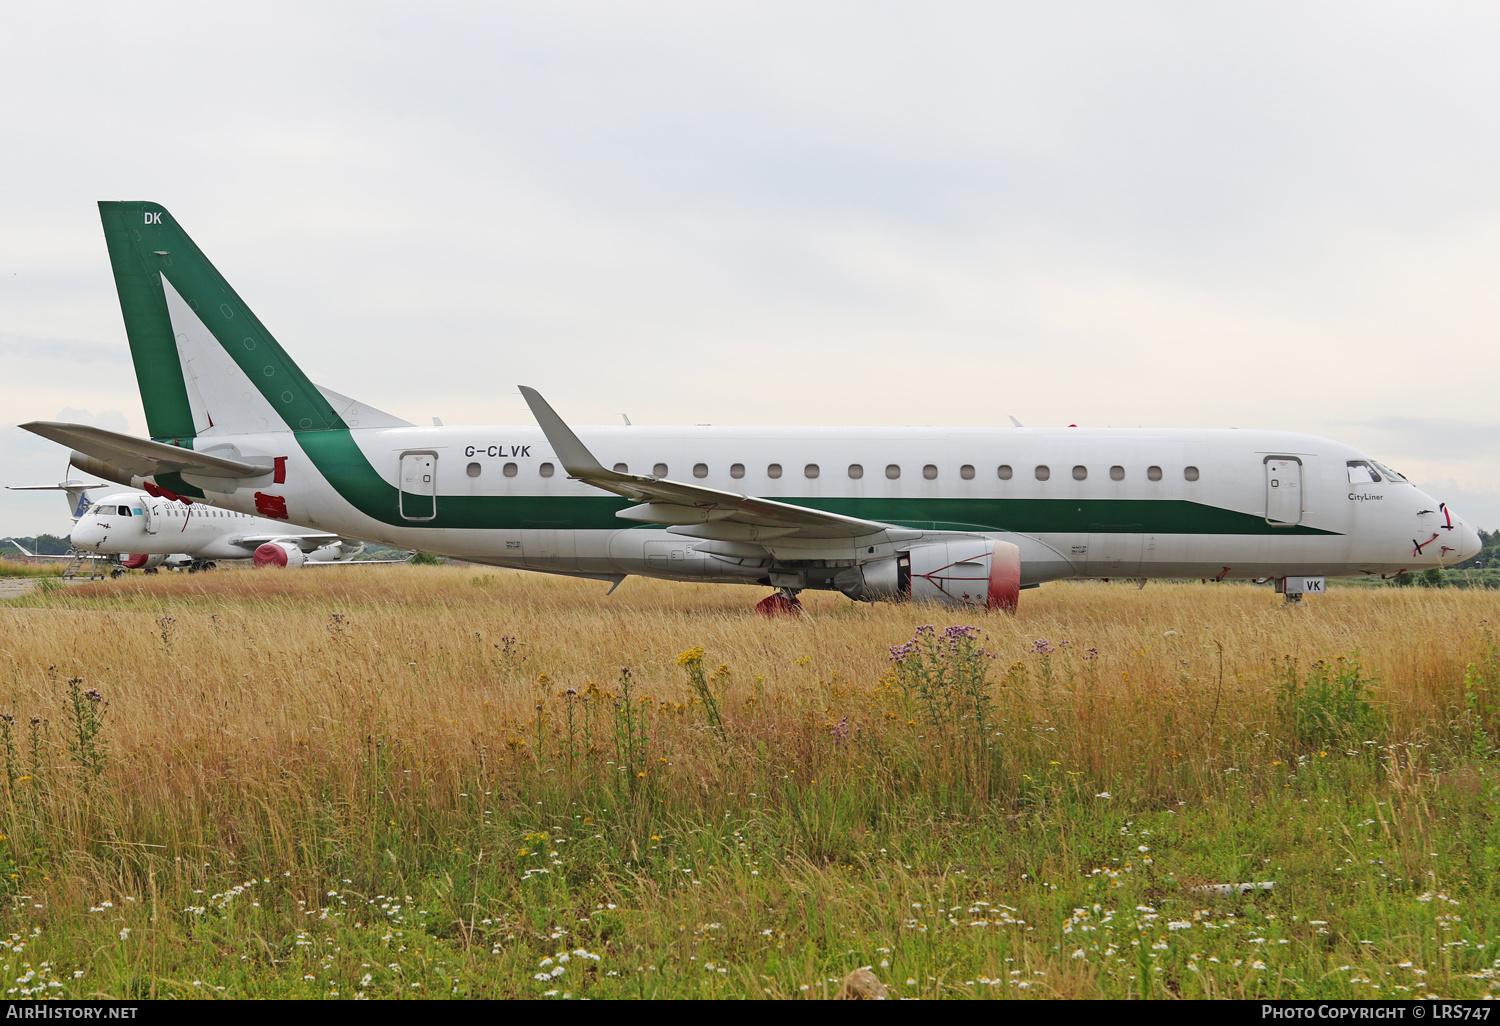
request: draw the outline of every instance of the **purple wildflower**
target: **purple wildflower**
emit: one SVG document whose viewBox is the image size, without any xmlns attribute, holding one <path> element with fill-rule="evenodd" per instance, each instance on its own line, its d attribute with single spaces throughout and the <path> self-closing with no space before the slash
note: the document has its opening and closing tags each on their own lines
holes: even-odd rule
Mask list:
<svg viewBox="0 0 1500 1026">
<path fill-rule="evenodd" d="M 846 744 L 850 733 L 847 716 L 846 716 L 830 728 L 830 733 L 836 746 L 841 747 Z"/>
</svg>

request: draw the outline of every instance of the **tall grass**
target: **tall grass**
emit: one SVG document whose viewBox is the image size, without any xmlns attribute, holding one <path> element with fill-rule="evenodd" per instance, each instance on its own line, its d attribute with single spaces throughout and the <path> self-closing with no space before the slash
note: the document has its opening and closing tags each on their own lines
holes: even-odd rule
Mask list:
<svg viewBox="0 0 1500 1026">
<path fill-rule="evenodd" d="M 27 578 L 40 577 L 45 578 L 60 577 L 64 568 L 58 563 L 45 563 L 29 562 L 6 558 L 0 558 L 0 579 L 9 578 Z"/>
<path fill-rule="evenodd" d="M 1096 994 L 1367 993 L 1299 962 L 1273 977 L 1187 950 L 1064 949 L 1110 892 L 1140 899 L 1113 910 L 1110 929 L 1152 930 L 1161 901 L 1194 904 L 1189 887 L 1324 857 L 1367 818 L 1401 872 L 1361 873 L 1368 887 L 1432 890 L 1433 855 L 1485 795 L 1497 713 L 1496 657 L 1488 633 L 1500 599 L 1480 590 L 1345 590 L 1291 610 L 1257 587 L 1060 585 L 1029 593 L 1018 617 L 992 616 L 952 628 L 945 610 L 810 597 L 802 619 L 768 621 L 750 614 L 754 590 L 632 581 L 609 599 L 596 584 L 453 567 L 397 566 L 279 574 L 233 571 L 102 582 L 0 604 L 3 817 L 0 869 L 10 888 L 9 947 L 46 948 L 57 994 L 429 994 L 819 994 L 849 968 L 868 963 L 900 993 Z M 1332 942 L 1313 932 L 1295 943 L 1323 971 L 1370 960 L 1362 918 Z M 1421 985 L 1488 987 L 1469 973 L 1486 961 L 1434 946 Z M 1298 922 L 1328 919 L 1349 866 L 1326 858 Z M 1283 917 L 1249 897 L 1238 914 L 1265 931 Z M 1481 886 L 1483 846 L 1463 886 Z M 1411 894 L 1412 917 L 1433 911 Z"/>
</svg>

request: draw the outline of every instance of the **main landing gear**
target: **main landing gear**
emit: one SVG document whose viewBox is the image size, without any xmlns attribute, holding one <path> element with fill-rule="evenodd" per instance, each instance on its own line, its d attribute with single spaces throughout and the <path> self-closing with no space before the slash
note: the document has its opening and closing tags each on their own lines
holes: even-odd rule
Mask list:
<svg viewBox="0 0 1500 1026">
<path fill-rule="evenodd" d="M 761 615 L 769 617 L 786 616 L 799 616 L 802 612 L 802 606 L 798 598 L 798 589 L 782 588 L 776 592 L 757 603 L 755 610 Z"/>
<path fill-rule="evenodd" d="M 188 573 L 194 573 L 211 570 L 216 567 L 216 563 L 212 561 L 200 560 L 195 560 L 188 566 Z"/>
</svg>

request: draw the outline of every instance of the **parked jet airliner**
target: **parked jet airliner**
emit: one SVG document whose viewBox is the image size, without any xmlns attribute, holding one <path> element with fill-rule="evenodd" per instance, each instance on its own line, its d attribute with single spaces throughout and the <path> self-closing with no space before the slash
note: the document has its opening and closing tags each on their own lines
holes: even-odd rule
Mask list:
<svg viewBox="0 0 1500 1026">
<path fill-rule="evenodd" d="M 142 569 L 152 573 L 162 565 L 194 571 L 213 568 L 218 559 L 253 559 L 256 566 L 288 566 L 349 561 L 366 550 L 363 542 L 177 498 L 169 499 L 153 486 L 154 496 L 137 491 L 112 493 L 94 502 L 85 491 L 102 485 L 69 481 L 47 486 L 7 486 L 9 490 L 30 491 L 58 490 L 67 494 L 74 523 L 69 539 L 75 550 L 114 558 L 120 569 Z M 31 554 L 12 539 L 6 539 L 32 559 L 72 560 L 73 554 L 54 556 Z"/>
<path fill-rule="evenodd" d="M 211 569 L 217 560 L 252 559 L 257 567 L 281 567 L 349 561 L 364 551 L 366 544 L 321 531 L 310 530 L 228 509 L 198 503 L 177 501 L 136 491 L 109 494 L 88 508 L 74 526 L 70 539 L 76 550 L 119 555 L 121 568 L 153 570 L 163 565 L 185 567 L 192 571 Z"/>
<path fill-rule="evenodd" d="M 778 590 L 761 607 L 787 609 L 805 588 L 838 590 L 856 600 L 921 599 L 1015 609 L 1020 589 L 1060 578 L 1189 577 L 1280 579 L 1389 574 L 1452 564 L 1480 550 L 1477 531 L 1405 478 L 1350 446 L 1323 438 L 1273 431 L 1117 429 L 604 427 L 571 429 L 534 389 L 522 389 L 538 425 L 418 427 L 311 382 L 165 209 L 149 202 L 103 202 L 101 216 L 152 441 L 83 426 L 38 422 L 22 426 L 74 448 L 74 465 L 109 480 L 194 498 L 222 508 L 484 563 L 619 582 L 628 574 L 683 580 L 762 584 Z"/>
</svg>

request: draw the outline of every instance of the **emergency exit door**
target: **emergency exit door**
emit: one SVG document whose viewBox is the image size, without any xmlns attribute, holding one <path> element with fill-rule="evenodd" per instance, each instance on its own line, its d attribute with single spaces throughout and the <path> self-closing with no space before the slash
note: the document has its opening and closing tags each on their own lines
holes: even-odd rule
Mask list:
<svg viewBox="0 0 1500 1026">
<path fill-rule="evenodd" d="M 434 519 L 436 514 L 436 467 L 437 453 L 429 451 L 401 453 L 400 464 L 398 509 L 402 518 L 409 521 L 426 521 Z"/>
<path fill-rule="evenodd" d="M 1294 457 L 1268 457 L 1265 461 L 1267 486 L 1266 519 L 1272 526 L 1293 526 L 1301 522 L 1303 510 L 1302 489 L 1302 462 Z"/>
</svg>

